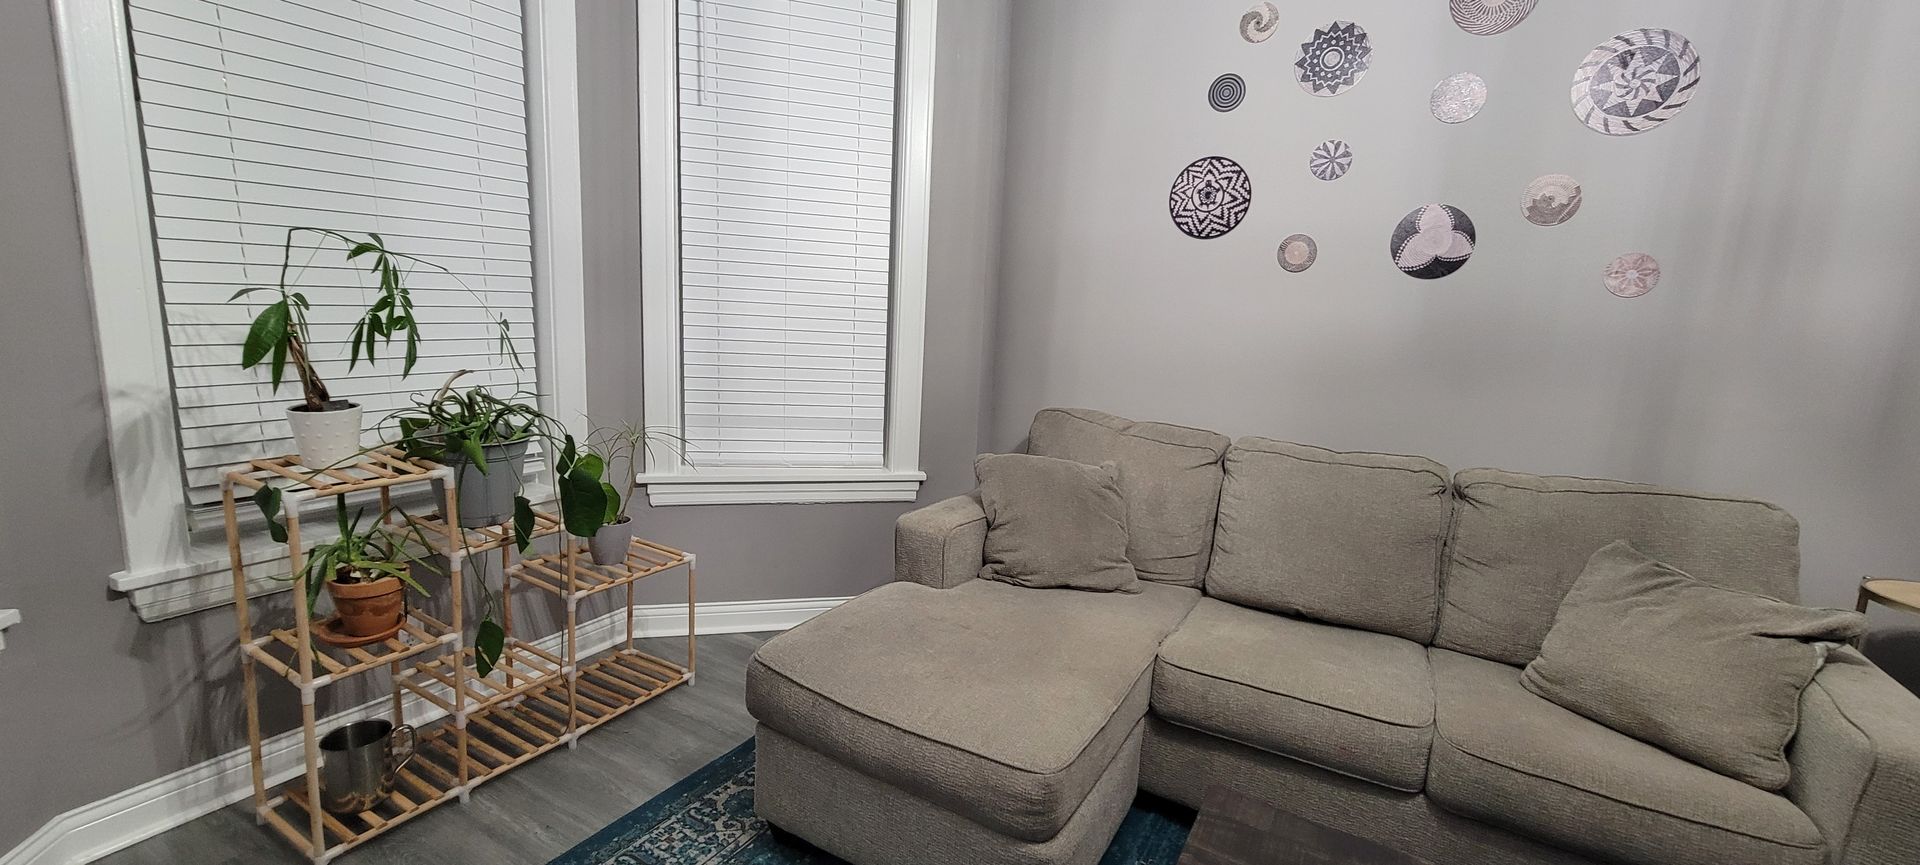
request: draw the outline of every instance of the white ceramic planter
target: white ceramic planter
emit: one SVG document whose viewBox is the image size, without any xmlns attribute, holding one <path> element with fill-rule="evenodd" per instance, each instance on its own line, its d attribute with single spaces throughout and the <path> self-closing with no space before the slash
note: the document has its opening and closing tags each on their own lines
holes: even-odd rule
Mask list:
<svg viewBox="0 0 1920 865">
<path fill-rule="evenodd" d="M 353 456 L 360 450 L 362 410 L 358 404 L 347 403 L 345 408 L 317 412 L 305 410 L 303 403 L 290 406 L 286 412 L 296 450 L 303 465 L 315 469 L 332 465 Z"/>
<path fill-rule="evenodd" d="M 622 515 L 616 523 L 601 526 L 589 541 L 590 555 L 595 564 L 605 566 L 617 565 L 625 562 L 636 529 L 630 516 Z"/>
</svg>

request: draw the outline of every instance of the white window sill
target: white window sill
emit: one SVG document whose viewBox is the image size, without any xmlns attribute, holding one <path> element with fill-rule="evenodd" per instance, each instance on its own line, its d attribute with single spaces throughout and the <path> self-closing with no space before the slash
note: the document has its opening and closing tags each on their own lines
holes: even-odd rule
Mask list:
<svg viewBox="0 0 1920 865">
<path fill-rule="evenodd" d="M 153 568 L 120 571 L 109 576 L 110 589 L 124 593 L 142 621 L 155 622 L 232 604 L 234 597 L 234 585 L 228 548 L 223 531 L 197 532 L 178 560 Z M 250 599 L 291 589 L 292 582 L 284 578 L 288 571 L 285 545 L 271 540 L 257 524 L 249 527 L 243 522 L 242 558 L 248 577 L 245 591 Z M 306 537 L 310 544 L 329 540 L 337 535 L 331 513 L 320 515 L 317 511 L 303 520 L 303 528 L 311 527 Z M 528 485 L 536 507 L 550 507 L 553 499 L 550 487 L 543 483 Z M 241 507 L 251 509 L 244 501 Z"/>
<path fill-rule="evenodd" d="M 20 610 L 15 609 L 0 609 L 0 650 L 4 650 L 5 646 L 4 632 L 8 628 L 21 622 Z"/>
<path fill-rule="evenodd" d="M 916 471 L 819 469 L 710 469 L 682 474 L 638 474 L 636 481 L 644 486 L 651 506 L 881 502 L 915 502 L 926 474 Z"/>
</svg>

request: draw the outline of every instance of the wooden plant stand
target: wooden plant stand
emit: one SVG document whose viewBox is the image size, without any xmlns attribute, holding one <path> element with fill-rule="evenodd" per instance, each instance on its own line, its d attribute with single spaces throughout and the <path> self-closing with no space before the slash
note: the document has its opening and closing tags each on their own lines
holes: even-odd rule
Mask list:
<svg viewBox="0 0 1920 865">
<path fill-rule="evenodd" d="M 516 561 L 512 527 L 458 528 L 456 473 L 446 466 L 381 447 L 349 465 L 314 473 L 292 456 L 253 460 L 228 472 L 223 481 L 223 504 L 233 577 L 256 818 L 319 865 L 451 799 L 467 800 L 474 787 L 563 744 L 573 748 L 582 734 L 694 678 L 694 555 L 635 538 L 624 564 L 596 567 L 552 513 L 537 514 L 535 537 L 558 536 L 560 551 Z M 350 494 L 378 494 L 380 513 L 388 513 L 395 489 L 437 481 L 443 485 L 442 514 L 410 519 L 433 553 L 445 557 L 452 612 L 445 622 L 411 607 L 399 634 L 362 648 L 332 649 L 314 643 L 305 591 L 294 586 L 294 625 L 256 636 L 250 612 L 236 500 L 270 484 L 281 489 L 290 573 L 298 574 L 304 565 L 300 513 L 303 504 Z M 321 760 L 316 698 L 322 688 L 383 667 L 394 682 L 390 714 L 395 725 L 405 723 L 409 695 L 437 722 L 420 726 L 415 758 L 397 774 L 393 794 L 371 809 L 354 814 L 332 814 L 319 807 Z M 684 566 L 688 597 L 687 659 L 684 666 L 635 649 L 633 589 L 641 579 Z M 304 766 L 302 776 L 275 787 L 264 766 L 258 679 L 260 667 L 292 684 L 300 693 Z M 487 677 L 478 676 L 466 630 L 463 577 L 467 560 L 497 550 L 503 574 L 500 622 L 509 634 L 500 661 Z M 511 597 L 515 580 L 555 594 L 565 603 L 566 625 L 557 648 L 514 637 Z M 578 606 L 583 599 L 623 588 L 627 606 L 625 640 L 590 658 L 580 658 Z"/>
</svg>

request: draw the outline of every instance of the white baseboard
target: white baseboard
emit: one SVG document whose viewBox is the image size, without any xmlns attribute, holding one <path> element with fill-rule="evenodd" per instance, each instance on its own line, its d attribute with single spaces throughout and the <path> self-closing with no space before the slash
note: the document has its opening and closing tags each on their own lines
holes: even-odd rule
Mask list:
<svg viewBox="0 0 1920 865">
<path fill-rule="evenodd" d="M 58 815 L 1 858 L 0 865 L 82 865 L 251 796 L 252 787 L 248 749 L 242 748 Z M 701 635 L 786 630 L 845 601 L 846 597 L 699 603 L 696 615 L 696 632 Z M 296 729 L 263 742 L 263 761 L 269 785 L 288 781 L 302 772 L 302 734 Z M 633 607 L 636 634 L 645 637 L 686 636 L 688 623 L 684 603 Z M 583 656 L 608 648 L 624 636 L 625 610 L 617 609 L 580 625 L 579 650 Z M 319 721 L 322 729 L 365 718 L 386 717 L 391 699 L 384 697 Z M 405 716 L 422 725 L 446 714 L 431 704 L 409 693 Z M 557 652 L 563 649 L 558 633 L 532 642 L 541 648 Z"/>
</svg>

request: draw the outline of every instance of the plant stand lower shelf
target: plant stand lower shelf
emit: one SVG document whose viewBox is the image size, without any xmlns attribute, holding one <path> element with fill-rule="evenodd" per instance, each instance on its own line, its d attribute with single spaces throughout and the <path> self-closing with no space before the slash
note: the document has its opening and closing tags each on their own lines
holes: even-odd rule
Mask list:
<svg viewBox="0 0 1920 865">
<path fill-rule="evenodd" d="M 476 787 L 560 746 L 574 747 L 579 736 L 694 678 L 694 555 L 643 539 L 633 539 L 625 562 L 612 566 L 595 566 L 552 514 L 539 513 L 534 535 L 559 537 L 560 551 L 515 561 L 511 526 L 458 529 L 456 475 L 446 467 L 384 448 L 351 465 L 312 474 L 293 457 L 255 460 L 226 474 L 224 490 L 257 819 L 319 865 L 453 799 L 465 801 Z M 294 591 L 294 625 L 256 636 L 245 589 L 248 581 L 240 552 L 236 491 L 279 487 L 288 531 L 288 565 L 297 574 L 302 564 L 300 513 L 302 504 L 335 496 L 377 492 L 383 513 L 395 488 L 432 481 L 444 487 L 443 513 L 411 521 L 449 565 L 445 587 L 451 594 L 451 616 L 445 621 L 414 609 L 394 637 L 358 648 L 338 649 L 314 643 L 304 591 Z M 419 728 L 415 758 L 396 773 L 393 794 L 366 811 L 340 815 L 318 808 L 320 756 L 316 692 L 346 679 L 381 668 L 392 677 L 391 720 L 398 726 L 412 713 Z M 638 650 L 632 609 L 635 585 L 647 578 L 684 567 L 687 583 L 688 629 L 685 665 Z M 295 687 L 301 697 L 305 771 L 293 780 L 269 789 L 263 763 L 257 667 Z M 478 675 L 465 628 L 463 564 L 475 555 L 497 551 L 503 571 L 501 623 L 509 634 L 497 666 L 485 677 Z M 582 659 L 577 608 L 583 599 L 621 588 L 626 592 L 625 634 L 612 647 Z M 536 642 L 513 636 L 513 584 L 525 583 L 559 597 L 566 609 L 565 628 Z"/>
</svg>

